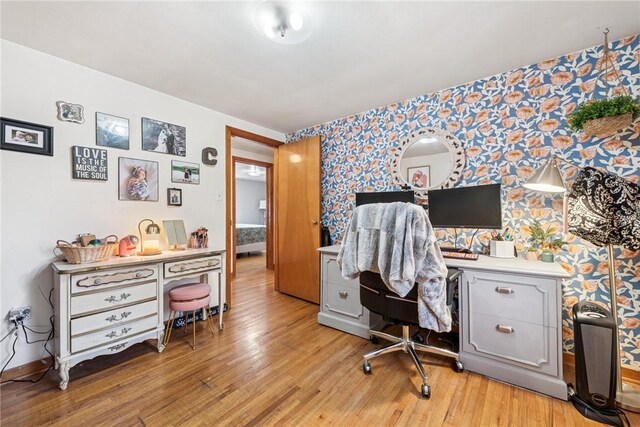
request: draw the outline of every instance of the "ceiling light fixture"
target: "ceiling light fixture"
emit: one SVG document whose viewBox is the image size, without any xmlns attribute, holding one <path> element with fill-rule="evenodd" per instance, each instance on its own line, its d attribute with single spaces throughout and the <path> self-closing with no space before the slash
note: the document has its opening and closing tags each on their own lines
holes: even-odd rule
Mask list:
<svg viewBox="0 0 640 427">
<path fill-rule="evenodd" d="M 255 165 L 252 165 L 250 169 L 250 170 L 247 171 L 247 175 L 255 177 L 263 175 L 263 172 L 257 169 Z"/>
<path fill-rule="evenodd" d="M 256 28 L 264 34 L 270 39 L 281 44 L 294 44 L 299 43 L 306 39 L 311 32 L 311 23 L 309 15 L 305 9 L 298 2 L 288 1 L 264 0 L 255 7 L 253 14 L 253 20 Z"/>
</svg>

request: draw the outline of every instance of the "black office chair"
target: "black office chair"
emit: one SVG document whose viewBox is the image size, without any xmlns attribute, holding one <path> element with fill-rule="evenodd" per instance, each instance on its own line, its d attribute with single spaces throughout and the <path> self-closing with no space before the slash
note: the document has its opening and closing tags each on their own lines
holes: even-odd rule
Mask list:
<svg viewBox="0 0 640 427">
<path fill-rule="evenodd" d="M 388 288 L 378 273 L 367 271 L 360 273 L 360 300 L 362 305 L 372 312 L 382 316 L 386 322 L 402 326 L 403 336 L 399 337 L 375 330 L 369 330 L 373 343 L 377 337 L 391 342 L 391 344 L 365 354 L 363 368 L 364 374 L 369 374 L 373 371 L 369 360 L 381 355 L 402 350 L 410 355 L 422 379 L 421 394 L 424 398 L 430 398 L 431 392 L 427 379 L 427 375 L 416 351 L 426 352 L 452 358 L 454 359 L 453 367 L 456 372 L 463 372 L 463 366 L 456 352 L 429 345 L 423 344 L 410 336 L 410 326 L 418 325 L 417 290 L 417 285 L 403 298 Z M 413 192 L 390 192 L 386 193 L 357 193 L 356 198 L 356 205 L 371 203 L 402 201 L 408 201 L 409 194 L 413 197 Z M 447 280 L 447 303 L 451 308 L 455 289 L 462 271 L 449 268 Z"/>
</svg>

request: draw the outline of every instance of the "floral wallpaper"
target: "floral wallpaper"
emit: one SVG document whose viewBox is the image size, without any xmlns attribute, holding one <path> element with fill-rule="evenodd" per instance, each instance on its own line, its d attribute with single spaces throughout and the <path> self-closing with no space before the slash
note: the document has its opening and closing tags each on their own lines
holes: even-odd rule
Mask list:
<svg viewBox="0 0 640 427">
<path fill-rule="evenodd" d="M 398 190 L 392 179 L 391 163 L 401 138 L 418 127 L 434 127 L 449 130 L 464 143 L 468 164 L 457 187 L 502 182 L 503 224 L 516 230 L 518 251 L 527 250 L 531 222 L 536 219 L 560 232 L 562 228 L 562 197 L 527 191 L 521 186 L 552 153 L 577 164 L 600 168 L 640 184 L 640 121 L 610 138 L 590 138 L 582 134 L 573 134 L 566 127 L 566 117 L 581 103 L 589 99 L 602 61 L 603 46 L 598 46 L 457 86 L 388 105 L 288 134 L 288 142 L 316 135 L 322 135 L 322 193 L 323 221 L 330 229 L 334 242 L 340 240 L 354 206 L 356 192 Z M 564 283 L 563 350 L 571 353 L 574 347 L 570 309 L 580 299 L 590 299 L 609 305 L 609 285 L 606 249 L 596 247 L 568 233 L 564 238 L 570 243 L 556 256 L 563 268 L 573 276 Z M 640 371 L 640 252 L 616 248 L 617 284 L 623 365 Z M 610 54 L 618 69 L 617 77 L 634 96 L 640 95 L 639 76 L 640 49 L 637 35 L 613 42 Z M 563 164 L 562 171 L 569 185 L 579 172 L 577 168 Z M 480 231 L 474 243 L 474 249 L 479 251 L 488 240 L 488 232 Z M 463 230 L 458 234 L 459 244 L 469 244 L 473 230 Z M 438 230 L 439 239 L 453 243 L 453 230 Z M 596 90 L 601 96 L 606 90 L 601 84 Z"/>
</svg>

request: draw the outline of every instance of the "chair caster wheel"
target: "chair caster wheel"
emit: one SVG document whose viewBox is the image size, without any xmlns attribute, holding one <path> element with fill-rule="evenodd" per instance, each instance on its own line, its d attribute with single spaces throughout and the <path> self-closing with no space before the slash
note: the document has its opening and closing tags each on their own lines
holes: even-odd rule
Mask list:
<svg viewBox="0 0 640 427">
<path fill-rule="evenodd" d="M 430 399 L 431 395 L 430 385 L 423 384 L 421 388 L 421 393 L 422 397 L 426 399 Z"/>
<path fill-rule="evenodd" d="M 464 367 L 462 363 L 459 361 L 455 361 L 454 364 L 453 368 L 455 372 L 460 373 L 464 371 Z"/>
<path fill-rule="evenodd" d="M 372 373 L 372 368 L 369 362 L 365 362 L 363 365 L 363 372 L 368 375 Z"/>
<path fill-rule="evenodd" d="M 412 340 L 417 343 L 422 344 L 426 343 L 425 342 L 425 339 L 417 332 L 412 336 Z"/>
<path fill-rule="evenodd" d="M 370 336 L 370 342 L 375 345 L 379 344 L 380 342 L 379 338 L 376 336 Z"/>
</svg>

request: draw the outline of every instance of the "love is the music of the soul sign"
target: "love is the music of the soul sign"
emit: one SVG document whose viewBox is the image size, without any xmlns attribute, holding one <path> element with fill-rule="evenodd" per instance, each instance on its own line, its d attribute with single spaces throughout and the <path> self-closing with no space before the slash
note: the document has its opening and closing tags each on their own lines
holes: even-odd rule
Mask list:
<svg viewBox="0 0 640 427">
<path fill-rule="evenodd" d="M 88 147 L 72 146 L 73 162 L 73 179 L 99 180 L 108 180 L 107 155 L 107 151 L 108 150 Z"/>
</svg>

